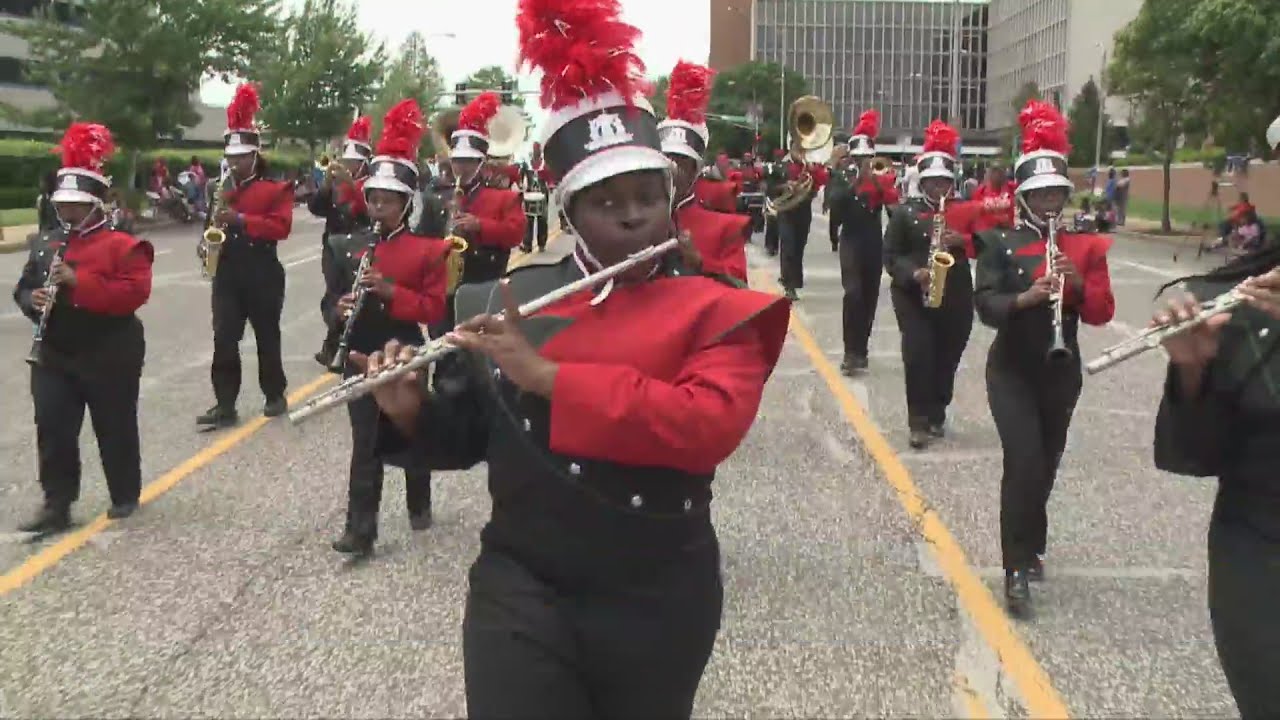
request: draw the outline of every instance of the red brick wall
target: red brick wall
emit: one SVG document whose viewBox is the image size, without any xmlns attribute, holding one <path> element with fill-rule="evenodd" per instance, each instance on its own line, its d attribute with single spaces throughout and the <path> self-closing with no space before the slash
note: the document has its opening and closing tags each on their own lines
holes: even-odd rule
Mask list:
<svg viewBox="0 0 1280 720">
<path fill-rule="evenodd" d="M 709 0 L 710 24 L 710 44 L 709 63 L 712 68 L 718 71 L 726 70 L 751 61 L 751 16 L 752 0 Z"/>
<path fill-rule="evenodd" d="M 1263 216 L 1280 218 L 1280 164 L 1260 164 L 1255 162 L 1250 165 L 1248 176 L 1236 175 L 1224 176 L 1221 181 L 1233 183 L 1233 187 L 1221 187 L 1220 194 L 1224 209 L 1235 203 L 1240 192 L 1248 192 L 1252 202 Z M 1200 165 L 1192 166 L 1176 166 L 1172 169 L 1170 199 L 1172 205 L 1198 209 L 1204 205 L 1213 176 L 1212 171 Z M 1130 168 L 1131 182 L 1131 196 L 1159 204 L 1163 197 L 1163 170 L 1157 168 Z M 1088 182 L 1084 170 L 1073 170 L 1071 174 L 1078 188 L 1087 188 Z M 1105 185 L 1105 175 L 1098 180 L 1099 190 Z"/>
</svg>

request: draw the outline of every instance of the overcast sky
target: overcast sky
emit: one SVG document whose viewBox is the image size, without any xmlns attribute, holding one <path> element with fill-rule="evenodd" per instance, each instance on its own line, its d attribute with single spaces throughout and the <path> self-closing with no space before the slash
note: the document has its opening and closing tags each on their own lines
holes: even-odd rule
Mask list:
<svg viewBox="0 0 1280 720">
<path fill-rule="evenodd" d="M 439 60 L 448 88 L 481 67 L 499 65 L 514 73 L 517 32 L 515 26 L 516 0 L 355 0 L 359 20 L 364 29 L 394 49 L 414 30 L 424 34 L 433 54 Z M 700 63 L 707 62 L 709 50 L 709 13 L 707 3 L 718 0 L 621 0 L 626 20 L 640 29 L 644 35 L 637 49 L 651 76 L 664 75 L 681 58 Z M 225 106 L 230 99 L 234 88 L 214 81 L 202 87 L 202 98 L 206 103 Z M 536 125 L 540 117 L 536 96 L 525 101 Z M 537 89 L 536 78 L 520 74 L 521 89 Z M 284 0 L 287 7 L 301 7 L 305 0 Z"/>
</svg>

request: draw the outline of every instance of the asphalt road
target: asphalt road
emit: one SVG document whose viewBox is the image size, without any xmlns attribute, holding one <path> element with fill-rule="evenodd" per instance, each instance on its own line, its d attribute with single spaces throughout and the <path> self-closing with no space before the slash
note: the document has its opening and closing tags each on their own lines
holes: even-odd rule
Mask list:
<svg viewBox="0 0 1280 720">
<path fill-rule="evenodd" d="M 986 405 L 981 369 L 991 332 L 977 327 L 962 366 L 950 438 L 922 454 L 907 451 L 898 338 L 885 287 L 872 348 L 872 373 L 856 381 L 832 376 L 840 355 L 838 266 L 816 217 L 796 323 L 752 433 L 718 474 L 717 522 L 723 542 L 726 600 L 724 624 L 697 703 L 699 717 L 1018 716 L 1061 700 L 1073 716 L 1225 716 L 1234 712 L 1215 661 L 1204 604 L 1204 537 L 1212 485 L 1166 477 L 1150 468 L 1151 425 L 1163 366 L 1159 357 L 1140 358 L 1087 382 L 1051 509 L 1050 580 L 1038 592 L 1038 619 L 1012 624 L 990 600 L 998 588 L 998 444 Z M 378 554 L 370 564 L 350 567 L 327 547 L 343 521 L 349 444 L 347 419 L 340 411 L 299 427 L 248 420 L 261 406 L 249 333 L 245 343 L 244 429 L 211 434 L 197 433 L 192 420 L 211 403 L 207 368 L 211 351 L 207 286 L 198 276 L 192 231 L 158 233 L 155 290 L 143 313 L 149 344 L 142 403 L 143 476 L 162 492 L 125 523 L 92 520 L 108 505 L 91 434 L 86 427 L 84 489 L 75 513 L 87 525 L 61 542 L 33 545 L 9 530 L 38 503 L 25 357 L 31 325 L 11 311 L 0 311 L 0 338 L 9 372 L 0 375 L 4 423 L 0 430 L 0 661 L 0 716 L 455 717 L 465 714 L 460 642 L 465 576 L 489 507 L 482 469 L 436 476 L 436 527 L 422 534 L 409 533 L 398 472 L 389 472 Z M 285 364 L 293 391 L 322 374 L 311 356 L 320 341 L 319 225 L 300 212 L 280 255 L 289 266 L 284 328 Z M 1085 331 L 1082 342 L 1089 355 L 1144 323 L 1155 284 L 1192 268 L 1160 245 L 1120 240 L 1111 257 L 1120 310 L 1114 327 Z M 768 288 L 777 263 L 756 252 L 753 284 Z M 22 256 L 0 256 L 0 276 L 17 278 Z"/>
</svg>

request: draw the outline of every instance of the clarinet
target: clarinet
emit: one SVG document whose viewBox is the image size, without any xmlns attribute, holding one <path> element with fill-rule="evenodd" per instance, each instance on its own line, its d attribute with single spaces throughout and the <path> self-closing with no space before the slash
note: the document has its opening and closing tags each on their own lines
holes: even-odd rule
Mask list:
<svg viewBox="0 0 1280 720">
<path fill-rule="evenodd" d="M 360 278 L 372 265 L 376 247 L 381 240 L 383 227 L 381 221 L 374 223 L 372 235 L 366 250 L 355 272 L 354 287 L 354 300 L 352 309 L 345 322 L 339 341 L 337 350 L 329 368 L 332 372 L 341 373 L 345 368 L 350 351 L 350 339 L 357 319 L 364 307 L 369 293 L 369 288 L 360 285 Z"/>
<path fill-rule="evenodd" d="M 58 286 L 53 277 L 52 269 L 62 261 L 68 243 L 63 242 L 57 249 L 46 276 L 43 288 L 47 292 L 47 297 L 34 332 L 31 351 L 26 361 L 29 365 L 36 366 L 41 364 L 42 350 L 42 345 L 47 326 L 55 301 L 58 290 Z"/>
<path fill-rule="evenodd" d="M 1065 279 L 1057 268 L 1055 258 L 1059 251 L 1057 241 L 1059 216 L 1051 215 L 1048 219 L 1048 226 L 1046 246 L 1046 273 L 1053 278 L 1055 288 L 1049 298 L 1052 316 L 1052 342 L 1047 357 L 1051 363 L 1063 363 L 1072 359 L 1074 353 L 1066 346 L 1063 329 L 1063 286 Z"/>
</svg>

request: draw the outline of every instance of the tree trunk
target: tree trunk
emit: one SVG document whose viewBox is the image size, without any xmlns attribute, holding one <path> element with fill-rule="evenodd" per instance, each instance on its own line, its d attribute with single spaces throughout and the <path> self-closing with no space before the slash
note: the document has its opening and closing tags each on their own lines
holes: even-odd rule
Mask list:
<svg viewBox="0 0 1280 720">
<path fill-rule="evenodd" d="M 137 149 L 132 149 L 129 153 L 129 157 L 127 181 L 127 189 L 138 190 L 137 181 L 137 169 L 141 151 Z"/>
<path fill-rule="evenodd" d="M 1163 160 L 1163 187 L 1161 229 L 1168 234 L 1172 231 L 1170 211 L 1171 189 L 1171 174 L 1176 142 L 1172 125 L 1166 130 L 1165 143 L 1165 156 Z"/>
</svg>

